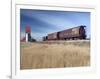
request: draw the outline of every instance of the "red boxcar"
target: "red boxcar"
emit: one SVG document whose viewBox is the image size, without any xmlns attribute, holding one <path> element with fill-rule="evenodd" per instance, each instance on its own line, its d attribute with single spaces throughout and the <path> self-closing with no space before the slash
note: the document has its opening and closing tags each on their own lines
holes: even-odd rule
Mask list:
<svg viewBox="0 0 100 79">
<path fill-rule="evenodd" d="M 62 31 L 59 32 L 59 39 L 66 39 L 64 40 L 69 39 L 76 39 L 74 38 L 81 39 L 85 39 L 86 37 L 85 31 L 84 27 L 86 26 L 80 26 L 73 28 Z"/>
<path fill-rule="evenodd" d="M 58 38 L 58 32 L 53 33 L 49 34 L 48 35 L 48 40 L 57 40 Z"/>
</svg>

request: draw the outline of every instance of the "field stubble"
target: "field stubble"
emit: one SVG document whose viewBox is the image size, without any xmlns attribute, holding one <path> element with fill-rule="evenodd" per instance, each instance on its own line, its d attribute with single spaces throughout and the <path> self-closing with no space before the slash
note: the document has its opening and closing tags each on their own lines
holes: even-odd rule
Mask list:
<svg viewBox="0 0 100 79">
<path fill-rule="evenodd" d="M 48 68 L 56 68 L 71 67 L 89 66 L 90 64 L 90 42 L 88 41 L 79 41 L 77 42 L 65 42 L 61 43 L 63 42 L 57 43 L 59 42 L 52 44 L 54 43 L 50 44 L 52 43 L 28 43 L 22 42 L 21 45 L 21 58 L 20 62 L 21 66 L 20 65 L 21 69 L 33 69 Z"/>
</svg>

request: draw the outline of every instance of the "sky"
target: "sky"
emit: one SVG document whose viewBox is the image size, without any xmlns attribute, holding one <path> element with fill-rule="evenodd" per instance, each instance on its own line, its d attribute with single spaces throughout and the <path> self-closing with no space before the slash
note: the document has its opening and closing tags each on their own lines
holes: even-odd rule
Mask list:
<svg viewBox="0 0 100 79">
<path fill-rule="evenodd" d="M 67 11 L 62 11 L 44 10 L 28 9 L 20 9 L 20 22 L 21 36 L 21 40 L 24 36 L 25 38 L 25 28 L 28 24 L 30 26 L 31 30 L 31 36 L 38 41 L 41 41 L 43 36 L 45 36 L 50 33 L 56 32 L 67 29 L 75 27 L 82 25 L 85 25 L 86 26 L 86 30 L 87 38 L 91 37 L 90 36 L 90 13 L 88 12 L 83 12 Z"/>
</svg>

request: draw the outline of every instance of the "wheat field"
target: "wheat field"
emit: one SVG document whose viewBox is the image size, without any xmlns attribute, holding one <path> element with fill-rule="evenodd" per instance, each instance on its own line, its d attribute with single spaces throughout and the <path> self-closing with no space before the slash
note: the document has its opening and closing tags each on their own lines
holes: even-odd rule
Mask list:
<svg viewBox="0 0 100 79">
<path fill-rule="evenodd" d="M 21 45 L 20 48 L 20 68 L 23 69 L 34 69 L 49 68 L 56 68 L 71 67 L 77 67 L 86 66 L 90 66 L 90 41 L 62 41 L 58 42 L 50 42 L 34 43 L 29 43 L 21 42 L 20 45 Z"/>
</svg>

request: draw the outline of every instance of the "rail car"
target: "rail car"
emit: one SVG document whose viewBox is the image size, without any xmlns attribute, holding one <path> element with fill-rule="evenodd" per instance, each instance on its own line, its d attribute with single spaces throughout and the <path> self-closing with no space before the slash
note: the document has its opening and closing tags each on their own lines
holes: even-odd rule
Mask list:
<svg viewBox="0 0 100 79">
<path fill-rule="evenodd" d="M 50 40 L 66 40 L 73 39 L 71 40 L 80 39 L 86 39 L 86 28 L 85 30 L 86 26 L 82 25 L 80 26 L 79 26 L 72 28 L 64 30 L 57 32 L 48 34 L 48 35 L 43 37 L 43 41 Z"/>
</svg>

